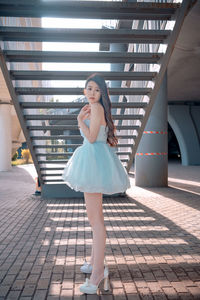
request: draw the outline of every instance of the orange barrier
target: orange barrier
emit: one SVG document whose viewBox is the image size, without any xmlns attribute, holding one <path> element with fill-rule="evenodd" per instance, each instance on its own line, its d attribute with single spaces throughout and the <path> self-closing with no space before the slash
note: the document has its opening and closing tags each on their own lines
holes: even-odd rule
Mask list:
<svg viewBox="0 0 200 300">
<path fill-rule="evenodd" d="M 167 131 L 145 131 L 142 133 L 147 134 L 167 134 Z"/>
<path fill-rule="evenodd" d="M 159 155 L 167 155 L 167 152 L 161 152 L 159 153 L 136 153 L 136 155 L 141 156 L 145 155 L 146 156 L 157 155 L 161 156 Z"/>
</svg>

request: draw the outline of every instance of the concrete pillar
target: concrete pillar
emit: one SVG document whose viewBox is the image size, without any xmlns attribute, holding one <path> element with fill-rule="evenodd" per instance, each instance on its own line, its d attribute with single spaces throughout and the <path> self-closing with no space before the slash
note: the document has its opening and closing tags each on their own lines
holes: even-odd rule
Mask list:
<svg viewBox="0 0 200 300">
<path fill-rule="evenodd" d="M 7 171 L 11 170 L 11 163 L 12 139 L 11 120 L 11 106 L 9 102 L 5 104 L 0 104 L 0 171 Z"/>
<path fill-rule="evenodd" d="M 146 126 L 135 157 L 135 182 L 136 186 L 147 187 L 164 187 L 168 185 L 168 140 L 167 130 L 168 126 L 167 117 L 167 74 L 165 74 L 164 78 L 162 83 L 157 97 Z"/>
</svg>

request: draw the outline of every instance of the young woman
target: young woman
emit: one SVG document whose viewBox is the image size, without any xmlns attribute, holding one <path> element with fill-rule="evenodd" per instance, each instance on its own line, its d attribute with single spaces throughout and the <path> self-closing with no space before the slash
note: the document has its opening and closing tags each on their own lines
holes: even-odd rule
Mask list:
<svg viewBox="0 0 200 300">
<path fill-rule="evenodd" d="M 90 279 L 80 286 L 80 291 L 89 294 L 95 294 L 102 279 L 104 279 L 104 289 L 108 291 L 108 268 L 104 266 L 104 255 L 106 239 L 106 231 L 104 221 L 102 203 L 102 194 L 111 194 L 123 192 L 130 187 L 130 182 L 126 170 L 121 163 L 113 147 L 117 146 L 117 139 L 115 135 L 115 128 L 111 114 L 111 103 L 105 81 L 102 77 L 97 74 L 93 74 L 87 80 L 85 86 L 84 93 L 89 103 L 82 108 L 77 118 L 81 134 L 84 138 L 83 144 L 75 150 L 72 156 L 67 163 L 62 176 L 63 180 L 74 190 L 84 192 L 84 197 L 86 205 L 87 215 L 92 229 L 93 237 L 93 243 L 90 263 L 85 262 L 80 271 L 86 273 L 91 273 Z"/>
</svg>

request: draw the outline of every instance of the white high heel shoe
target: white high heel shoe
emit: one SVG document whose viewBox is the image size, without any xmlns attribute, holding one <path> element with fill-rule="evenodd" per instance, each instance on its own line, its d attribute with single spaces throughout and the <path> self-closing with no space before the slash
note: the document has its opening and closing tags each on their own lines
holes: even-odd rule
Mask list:
<svg viewBox="0 0 200 300">
<path fill-rule="evenodd" d="M 108 277 L 109 273 L 107 265 L 104 269 L 104 277 L 99 281 L 98 285 L 94 285 L 90 283 L 88 278 L 87 277 L 85 283 L 80 286 L 80 290 L 82 293 L 91 294 L 96 294 L 99 289 L 99 286 L 102 280 L 104 280 L 104 290 L 107 291 L 109 290 L 109 279 Z"/>
</svg>

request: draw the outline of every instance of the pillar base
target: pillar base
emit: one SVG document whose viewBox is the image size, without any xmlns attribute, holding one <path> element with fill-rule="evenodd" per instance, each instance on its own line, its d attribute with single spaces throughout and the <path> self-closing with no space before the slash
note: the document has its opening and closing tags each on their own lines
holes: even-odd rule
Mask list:
<svg viewBox="0 0 200 300">
<path fill-rule="evenodd" d="M 135 185 L 141 187 L 167 187 L 168 185 L 168 168 L 166 167 L 168 158 L 164 156 L 156 157 L 152 156 L 148 156 L 146 157 L 138 157 L 138 158 L 135 163 L 135 167 L 137 170 L 137 164 L 139 160 L 140 168 L 139 166 L 140 171 L 136 173 L 138 174 L 137 175 L 135 179 Z M 147 164 L 151 172 L 147 171 L 146 170 Z M 153 175 L 155 174 L 156 176 Z"/>
</svg>

